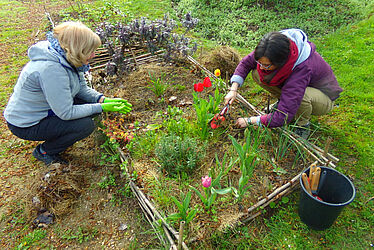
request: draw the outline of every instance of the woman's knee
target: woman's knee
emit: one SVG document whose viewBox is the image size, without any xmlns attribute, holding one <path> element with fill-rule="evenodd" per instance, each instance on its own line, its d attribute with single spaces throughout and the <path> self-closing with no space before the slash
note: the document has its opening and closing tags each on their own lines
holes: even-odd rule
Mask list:
<svg viewBox="0 0 374 250">
<path fill-rule="evenodd" d="M 310 87 L 308 87 L 305 92 L 304 99 L 307 99 L 307 103 L 308 101 L 312 107 L 312 115 L 321 116 L 319 115 L 324 115 L 331 111 L 331 110 L 333 106 L 333 102 L 328 96 L 318 89 Z"/>
</svg>

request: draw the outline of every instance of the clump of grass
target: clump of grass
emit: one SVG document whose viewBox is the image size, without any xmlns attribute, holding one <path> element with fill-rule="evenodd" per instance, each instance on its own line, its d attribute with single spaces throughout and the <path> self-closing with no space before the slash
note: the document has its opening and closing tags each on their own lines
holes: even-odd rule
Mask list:
<svg viewBox="0 0 374 250">
<path fill-rule="evenodd" d="M 151 74 L 149 74 L 150 78 L 150 85 L 147 87 L 158 97 L 160 97 L 164 95 L 169 85 L 169 84 L 164 81 L 164 78 L 165 74 L 161 75 L 160 77 L 156 77 Z"/>
</svg>

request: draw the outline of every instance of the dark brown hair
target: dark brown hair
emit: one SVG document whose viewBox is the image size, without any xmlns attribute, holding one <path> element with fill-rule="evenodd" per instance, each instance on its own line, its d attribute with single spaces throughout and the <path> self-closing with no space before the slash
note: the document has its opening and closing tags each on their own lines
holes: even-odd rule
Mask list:
<svg viewBox="0 0 374 250">
<path fill-rule="evenodd" d="M 258 44 L 255 50 L 254 55 L 255 59 L 258 60 L 262 57 L 266 57 L 270 60 L 272 64 L 278 67 L 282 66 L 286 63 L 289 56 L 290 48 L 290 41 L 288 37 L 279 32 L 270 32 L 264 36 Z"/>
</svg>

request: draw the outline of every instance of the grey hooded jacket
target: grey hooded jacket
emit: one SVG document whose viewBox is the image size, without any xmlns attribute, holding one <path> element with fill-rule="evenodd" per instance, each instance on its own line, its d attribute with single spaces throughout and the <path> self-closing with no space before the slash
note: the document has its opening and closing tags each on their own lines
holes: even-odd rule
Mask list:
<svg viewBox="0 0 374 250">
<path fill-rule="evenodd" d="M 22 70 L 15 86 L 4 113 L 5 119 L 11 124 L 18 127 L 29 127 L 34 125 L 44 118 L 50 115 L 55 115 L 64 120 L 72 120 L 85 117 L 102 112 L 101 103 L 97 103 L 102 94 L 87 86 L 83 73 L 79 72 L 66 61 L 67 60 L 51 47 L 49 41 L 42 41 L 30 47 L 28 54 L 30 60 Z M 88 104 L 77 105 L 73 105 L 73 99 L 76 97 L 88 102 Z"/>
</svg>

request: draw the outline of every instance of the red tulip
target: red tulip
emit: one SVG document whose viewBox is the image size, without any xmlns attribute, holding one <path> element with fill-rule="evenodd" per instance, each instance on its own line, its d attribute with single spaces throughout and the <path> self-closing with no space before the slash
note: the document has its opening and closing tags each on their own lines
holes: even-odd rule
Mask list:
<svg viewBox="0 0 374 250">
<path fill-rule="evenodd" d="M 202 92 L 204 88 L 204 87 L 203 83 L 196 83 L 198 84 L 194 84 L 194 91 L 198 92 Z"/>
<path fill-rule="evenodd" d="M 212 129 L 216 129 L 218 127 L 216 123 L 214 122 L 216 121 L 212 121 L 211 124 L 210 124 Z"/>
<path fill-rule="evenodd" d="M 203 82 L 203 86 L 207 88 L 212 86 L 212 85 L 211 81 L 209 77 L 205 77 L 204 81 Z"/>
</svg>

